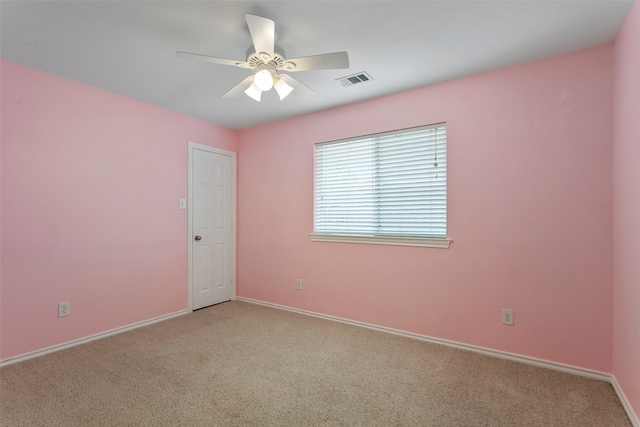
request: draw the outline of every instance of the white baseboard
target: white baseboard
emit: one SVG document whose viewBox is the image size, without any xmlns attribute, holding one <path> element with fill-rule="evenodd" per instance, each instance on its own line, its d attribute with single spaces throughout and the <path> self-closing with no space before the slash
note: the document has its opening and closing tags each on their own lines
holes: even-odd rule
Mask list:
<svg viewBox="0 0 640 427">
<path fill-rule="evenodd" d="M 237 297 L 238 300 L 297 313 L 348 324 L 406 337 L 443 345 L 508 360 L 563 372 L 604 381 L 611 384 L 619 398 L 630 420 L 634 427 L 640 427 L 638 419 L 626 397 L 612 374 L 536 358 L 473 345 L 423 335 L 365 323 L 295 308 L 243 297 Z"/>
<path fill-rule="evenodd" d="M 315 317 L 331 320 L 375 330 L 447 346 L 470 351 L 513 361 L 555 370 L 609 382 L 611 382 L 611 375 L 607 373 L 554 362 L 522 355 L 492 349 L 429 336 L 414 333 L 342 318 L 271 303 L 242 297 L 237 297 L 238 300 L 294 312 Z"/>
<path fill-rule="evenodd" d="M 99 333 L 64 343 L 39 350 L 8 358 L 0 361 L 0 367 L 1 367 L 31 359 L 62 350 L 114 335 L 118 334 L 149 325 L 176 317 L 189 313 L 190 313 L 188 309 L 172 313 L 122 327 Z"/>
<path fill-rule="evenodd" d="M 236 297 L 235 299 L 255 304 L 334 321 L 424 341 L 438 344 L 531 365 L 604 381 L 611 384 L 634 427 L 640 427 L 640 422 L 614 375 L 602 372 L 569 365 L 502 351 L 428 336 L 356 321 L 267 302 L 243 297 Z M 192 312 L 189 310 L 183 310 L 107 331 L 21 355 L 5 359 L 0 361 L 0 367 L 27 360 L 121 333 L 180 316 Z"/>
<path fill-rule="evenodd" d="M 640 427 L 640 420 L 634 411 L 623 390 L 620 386 L 615 376 L 612 373 L 611 378 L 611 383 L 617 395 L 629 418 L 633 426 L 634 427 Z"/>
</svg>

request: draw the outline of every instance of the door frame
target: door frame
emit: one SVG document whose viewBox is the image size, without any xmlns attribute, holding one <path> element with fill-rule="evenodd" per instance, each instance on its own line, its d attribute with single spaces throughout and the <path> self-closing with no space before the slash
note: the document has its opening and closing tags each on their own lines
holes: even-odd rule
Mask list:
<svg viewBox="0 0 640 427">
<path fill-rule="evenodd" d="M 236 299 L 237 292 L 236 281 L 236 240 L 237 236 L 236 219 L 236 152 L 226 150 L 188 141 L 188 205 L 188 272 L 188 308 L 189 312 L 193 312 L 192 289 L 193 266 L 192 251 L 193 225 L 193 220 L 192 216 L 193 212 L 193 154 L 195 150 L 199 150 L 231 157 L 232 166 L 231 189 L 231 196 L 232 200 L 231 204 L 232 238 L 232 272 L 233 294 L 232 300 Z"/>
</svg>

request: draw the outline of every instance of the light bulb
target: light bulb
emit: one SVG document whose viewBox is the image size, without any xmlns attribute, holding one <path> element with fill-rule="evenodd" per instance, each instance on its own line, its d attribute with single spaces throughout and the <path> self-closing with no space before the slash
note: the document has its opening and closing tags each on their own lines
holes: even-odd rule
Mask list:
<svg viewBox="0 0 640 427">
<path fill-rule="evenodd" d="M 281 101 L 293 91 L 293 87 L 292 87 L 288 84 L 281 78 L 279 78 L 276 82 L 274 86 L 274 87 L 278 94 L 280 98 Z"/>
<path fill-rule="evenodd" d="M 273 77 L 271 73 L 268 69 L 262 69 L 255 74 L 254 79 L 254 83 L 257 87 L 259 89 L 263 91 L 267 91 L 271 89 L 274 83 L 273 81 Z"/>
<path fill-rule="evenodd" d="M 261 99 L 261 95 L 262 91 L 256 86 L 255 81 L 254 82 L 249 88 L 245 90 L 245 94 L 246 94 L 253 99 L 259 103 Z"/>
</svg>

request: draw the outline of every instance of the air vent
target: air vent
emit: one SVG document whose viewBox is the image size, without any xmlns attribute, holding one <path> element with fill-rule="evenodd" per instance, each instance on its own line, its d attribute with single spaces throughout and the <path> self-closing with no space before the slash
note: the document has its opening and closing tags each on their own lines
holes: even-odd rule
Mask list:
<svg viewBox="0 0 640 427">
<path fill-rule="evenodd" d="M 368 73 L 364 72 L 360 72 L 352 75 L 336 79 L 336 81 L 344 87 L 346 87 L 365 82 L 373 80 L 373 79 Z"/>
</svg>

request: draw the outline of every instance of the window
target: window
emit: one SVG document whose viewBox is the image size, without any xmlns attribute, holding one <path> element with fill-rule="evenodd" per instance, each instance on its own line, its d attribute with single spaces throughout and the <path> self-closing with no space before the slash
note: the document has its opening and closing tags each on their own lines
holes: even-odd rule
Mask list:
<svg viewBox="0 0 640 427">
<path fill-rule="evenodd" d="M 314 231 L 310 238 L 315 241 L 331 241 L 422 246 L 448 247 L 450 240 L 446 238 L 446 124 L 432 125 L 316 144 Z"/>
</svg>

